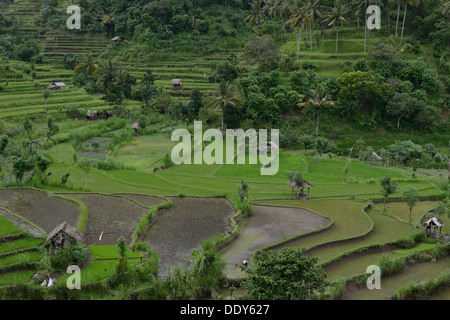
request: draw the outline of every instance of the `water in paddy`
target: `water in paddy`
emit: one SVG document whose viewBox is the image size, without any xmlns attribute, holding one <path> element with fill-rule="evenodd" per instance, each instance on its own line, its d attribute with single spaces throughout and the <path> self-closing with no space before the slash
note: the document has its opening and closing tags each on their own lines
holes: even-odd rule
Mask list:
<svg viewBox="0 0 450 320">
<path fill-rule="evenodd" d="M 434 278 L 444 271 L 450 269 L 450 257 L 446 257 L 439 259 L 436 263 L 426 262 L 420 263 L 408 268 L 404 271 L 400 273 L 387 278 L 381 278 L 381 289 L 370 290 L 366 288 L 360 289 L 353 292 L 349 295 L 344 297 L 345 300 L 382 300 L 394 295 L 395 292 L 401 287 L 412 281 L 415 282 L 423 281 L 430 278 Z"/>
<path fill-rule="evenodd" d="M 447 288 L 435 294 L 426 300 L 450 300 L 450 287 Z"/>
<path fill-rule="evenodd" d="M 165 277 L 169 268 L 174 268 L 175 266 L 186 267 L 188 258 L 190 259 L 193 251 L 200 248 L 202 242 L 218 234 L 225 234 L 232 230 L 231 221 L 231 217 L 234 213 L 233 207 L 227 200 L 218 198 L 189 198 L 171 197 L 173 204 L 171 208 L 164 210 L 159 213 L 155 223 L 151 227 L 144 237 L 144 241 L 148 241 L 151 246 L 156 250 L 160 257 L 160 275 Z"/>
<path fill-rule="evenodd" d="M 74 226 L 76 225 L 79 214 L 78 207 L 77 205 L 69 201 L 49 196 L 46 192 L 26 189 L 4 189 L 0 191 L 0 207 L 4 207 L 26 219 L 34 223 L 49 233 L 56 227 L 65 221 Z"/>
</svg>

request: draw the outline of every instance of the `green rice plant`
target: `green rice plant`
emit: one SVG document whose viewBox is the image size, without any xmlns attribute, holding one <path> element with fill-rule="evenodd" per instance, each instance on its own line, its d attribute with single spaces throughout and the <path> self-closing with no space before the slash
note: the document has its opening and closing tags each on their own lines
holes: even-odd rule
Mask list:
<svg viewBox="0 0 450 320">
<path fill-rule="evenodd" d="M 403 300 L 406 299 L 423 300 L 429 297 L 435 293 L 450 286 L 450 271 L 444 271 L 436 278 L 429 279 L 425 281 L 421 281 L 416 283 L 410 282 L 398 289 L 394 294 L 394 298 Z"/>
<path fill-rule="evenodd" d="M 404 267 L 406 263 L 406 259 L 403 257 L 391 257 L 387 255 L 383 255 L 380 259 L 377 264 L 380 268 L 382 277 L 386 277 L 392 275 L 401 271 Z"/>
</svg>

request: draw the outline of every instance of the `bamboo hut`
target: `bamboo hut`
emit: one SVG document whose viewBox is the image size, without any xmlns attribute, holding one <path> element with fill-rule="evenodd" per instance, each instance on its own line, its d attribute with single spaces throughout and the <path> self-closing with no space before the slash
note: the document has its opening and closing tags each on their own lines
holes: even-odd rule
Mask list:
<svg viewBox="0 0 450 320">
<path fill-rule="evenodd" d="M 442 226 L 445 224 L 441 220 L 435 217 L 433 217 L 428 220 L 422 224 L 424 226 L 425 230 L 425 236 L 438 238 L 441 237 L 442 233 Z M 437 229 L 439 229 L 439 236 L 437 233 Z"/>
<path fill-rule="evenodd" d="M 55 250 L 68 247 L 70 246 L 71 241 L 81 242 L 83 241 L 83 237 L 82 233 L 65 221 L 51 232 L 49 233 L 44 245 L 49 244 L 49 251 L 52 252 Z"/>
<path fill-rule="evenodd" d="M 310 199 L 309 194 L 310 196 L 310 188 L 313 187 L 312 185 L 305 180 L 305 182 L 304 180 L 300 186 L 295 182 L 293 181 L 288 182 L 287 184 L 291 187 L 292 191 L 292 197 L 298 196 L 306 200 L 308 200 Z M 307 189 L 307 194 L 305 193 L 305 189 Z"/>
</svg>

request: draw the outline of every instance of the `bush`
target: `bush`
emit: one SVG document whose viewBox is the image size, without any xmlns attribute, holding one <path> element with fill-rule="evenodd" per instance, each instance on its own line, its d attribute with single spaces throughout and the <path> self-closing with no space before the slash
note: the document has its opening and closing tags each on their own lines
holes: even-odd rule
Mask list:
<svg viewBox="0 0 450 320">
<path fill-rule="evenodd" d="M 71 242 L 68 248 L 64 248 L 58 249 L 50 255 L 50 259 L 51 265 L 54 269 L 59 270 L 66 271 L 66 268 L 70 265 L 80 265 L 83 263 L 87 256 L 88 249 L 82 244 L 71 241 Z"/>
<path fill-rule="evenodd" d="M 403 257 L 390 257 L 387 255 L 383 255 L 380 259 L 377 264 L 380 268 L 382 277 L 386 277 L 399 272 L 404 268 L 406 261 L 407 260 Z"/>
</svg>

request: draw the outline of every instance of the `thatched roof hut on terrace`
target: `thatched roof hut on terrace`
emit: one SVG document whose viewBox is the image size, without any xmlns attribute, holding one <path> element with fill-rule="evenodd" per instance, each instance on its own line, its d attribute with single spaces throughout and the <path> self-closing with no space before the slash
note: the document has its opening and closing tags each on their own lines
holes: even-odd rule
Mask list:
<svg viewBox="0 0 450 320">
<path fill-rule="evenodd" d="M 314 187 L 313 186 L 305 180 L 305 182 L 304 180 L 300 186 L 296 183 L 297 182 L 291 181 L 287 183 L 292 189 L 292 195 L 293 197 L 296 196 L 302 197 L 308 200 L 309 200 L 310 188 Z M 309 190 L 308 191 L 307 196 L 305 193 L 305 189 Z"/>
<path fill-rule="evenodd" d="M 83 234 L 75 228 L 65 221 L 48 234 L 46 241 L 45 240 L 44 245 L 49 244 L 50 248 L 49 247 L 50 252 L 57 249 L 69 247 L 71 242 L 71 241 L 82 242 L 83 240 Z"/>
</svg>

